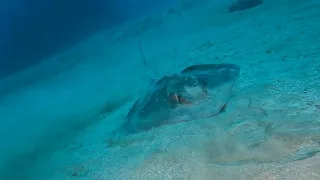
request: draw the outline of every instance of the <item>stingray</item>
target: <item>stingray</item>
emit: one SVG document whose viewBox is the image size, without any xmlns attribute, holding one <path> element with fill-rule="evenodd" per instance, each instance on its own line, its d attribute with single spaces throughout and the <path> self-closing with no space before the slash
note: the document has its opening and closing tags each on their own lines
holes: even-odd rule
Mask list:
<svg viewBox="0 0 320 180">
<path fill-rule="evenodd" d="M 195 65 L 185 68 L 181 72 L 165 76 L 153 82 L 146 93 L 142 96 L 133 104 L 126 117 L 124 124 L 116 130 L 117 133 L 126 134 L 138 133 L 166 125 L 170 125 L 178 123 L 190 121 L 207 117 L 215 116 L 222 112 L 226 106 L 232 95 L 233 86 L 239 75 L 240 67 L 234 64 L 203 64 L 199 65 Z"/>
</svg>

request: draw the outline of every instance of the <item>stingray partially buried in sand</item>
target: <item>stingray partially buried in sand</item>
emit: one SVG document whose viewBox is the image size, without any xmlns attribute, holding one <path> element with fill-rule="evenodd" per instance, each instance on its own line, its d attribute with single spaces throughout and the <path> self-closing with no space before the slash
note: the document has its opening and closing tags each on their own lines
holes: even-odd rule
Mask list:
<svg viewBox="0 0 320 180">
<path fill-rule="evenodd" d="M 178 73 L 162 77 L 162 78 L 154 82 L 145 95 L 138 99 L 133 105 L 127 115 L 124 124 L 117 129 L 115 133 L 124 135 L 146 131 L 157 127 L 184 122 L 217 115 L 224 110 L 225 107 L 232 95 L 232 90 L 235 82 L 239 75 L 240 67 L 234 64 L 203 64 L 201 65 L 194 65 L 186 68 Z"/>
<path fill-rule="evenodd" d="M 233 64 L 201 64 L 187 67 L 178 73 L 165 76 L 153 82 L 147 92 L 134 103 L 128 113 L 123 124 L 113 132 L 107 141 L 109 146 L 120 143 L 126 135 L 147 131 L 157 127 L 195 120 L 207 117 L 215 116 L 222 112 L 225 108 L 232 95 L 232 91 L 234 84 L 238 77 L 240 72 L 240 66 Z M 141 47 L 140 41 L 138 41 L 140 51 L 144 65 L 150 70 Z M 130 142 L 124 142 L 124 144 L 130 144 Z"/>
</svg>

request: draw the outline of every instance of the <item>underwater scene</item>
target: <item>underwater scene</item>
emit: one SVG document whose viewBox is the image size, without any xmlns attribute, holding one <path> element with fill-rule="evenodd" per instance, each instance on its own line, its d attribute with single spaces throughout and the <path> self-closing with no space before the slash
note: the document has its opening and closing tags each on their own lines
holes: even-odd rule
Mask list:
<svg viewBox="0 0 320 180">
<path fill-rule="evenodd" d="M 118 0 L 81 0 L 77 1 L 65 0 L 13 0 L 0 3 L 1 16 L 0 21 L 0 180 L 270 180 L 320 180 L 320 0 L 314 0 Z"/>
</svg>

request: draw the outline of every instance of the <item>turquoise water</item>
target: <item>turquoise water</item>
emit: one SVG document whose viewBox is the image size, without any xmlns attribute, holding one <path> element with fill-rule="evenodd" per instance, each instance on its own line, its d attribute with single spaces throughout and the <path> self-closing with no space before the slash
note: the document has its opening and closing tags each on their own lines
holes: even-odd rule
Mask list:
<svg viewBox="0 0 320 180">
<path fill-rule="evenodd" d="M 0 167 L 0 179 L 89 179 L 135 180 L 166 179 L 309 179 L 319 179 L 320 121 L 320 93 L 319 59 L 320 49 L 318 33 L 320 29 L 320 1 L 283 0 L 279 1 L 267 0 L 255 8 L 228 13 L 228 3 L 207 0 L 199 3 L 183 1 L 170 8 L 101 32 L 92 36 L 64 52 L 55 55 L 30 68 L 0 80 L 3 94 L 0 99 L 1 124 L 0 129 L 1 144 Z M 205 63 L 231 63 L 241 66 L 241 73 L 234 87 L 232 96 L 225 111 L 217 116 L 158 128 L 152 130 L 123 137 L 117 144 L 109 144 L 111 133 L 123 123 L 128 112 L 135 100 L 147 91 L 150 84 L 150 68 L 157 78 L 177 72 L 191 65 Z M 140 41 L 149 67 L 144 66 L 139 49 L 138 40 Z"/>
</svg>

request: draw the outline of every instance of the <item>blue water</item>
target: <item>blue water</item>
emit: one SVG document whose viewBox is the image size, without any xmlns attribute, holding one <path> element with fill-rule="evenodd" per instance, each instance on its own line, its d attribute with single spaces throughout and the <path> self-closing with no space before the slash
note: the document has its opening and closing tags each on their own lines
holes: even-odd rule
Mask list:
<svg viewBox="0 0 320 180">
<path fill-rule="evenodd" d="M 39 62 L 46 58 L 75 44 L 96 32 L 101 30 L 147 14 L 154 10 L 162 9 L 169 4 L 171 0 L 152 2 L 145 0 L 135 1 L 125 0 L 119 1 L 111 0 L 107 1 L 101 0 L 97 0 L 91 1 L 83 0 L 75 2 L 70 0 L 67 1 L 63 0 L 54 1 L 50 0 L 35 0 L 31 1 L 23 0 L 16 0 L 12 1 L 1 1 L 1 17 L 0 21 L 1 29 L 0 35 L 1 39 L 1 55 L 0 68 L 1 66 L 0 76 L 6 76 Z"/>
<path fill-rule="evenodd" d="M 267 0 L 252 8 L 238 10 L 230 13 L 228 7 L 237 0 L 177 0 L 155 1 L 139 0 L 97 1 L 36 1 L 14 0 L 0 3 L 1 16 L 0 21 L 1 54 L 0 67 L 0 179 L 10 180 L 21 179 L 131 179 L 135 180 L 164 179 L 243 179 L 316 179 L 320 176 L 319 154 L 320 148 L 320 93 L 319 58 L 320 50 L 318 33 L 320 29 L 320 5 L 318 0 L 303 1 L 299 0 Z M 241 66 L 241 72 L 233 90 L 233 95 L 224 112 L 214 117 L 160 127 L 146 132 L 120 137 L 116 143 L 110 142 L 114 131 L 126 121 L 125 117 L 134 102 L 150 88 L 150 80 L 181 71 L 188 66 L 205 63 L 231 63 Z M 141 56 L 138 41 L 142 47 L 145 60 Z"/>
</svg>

